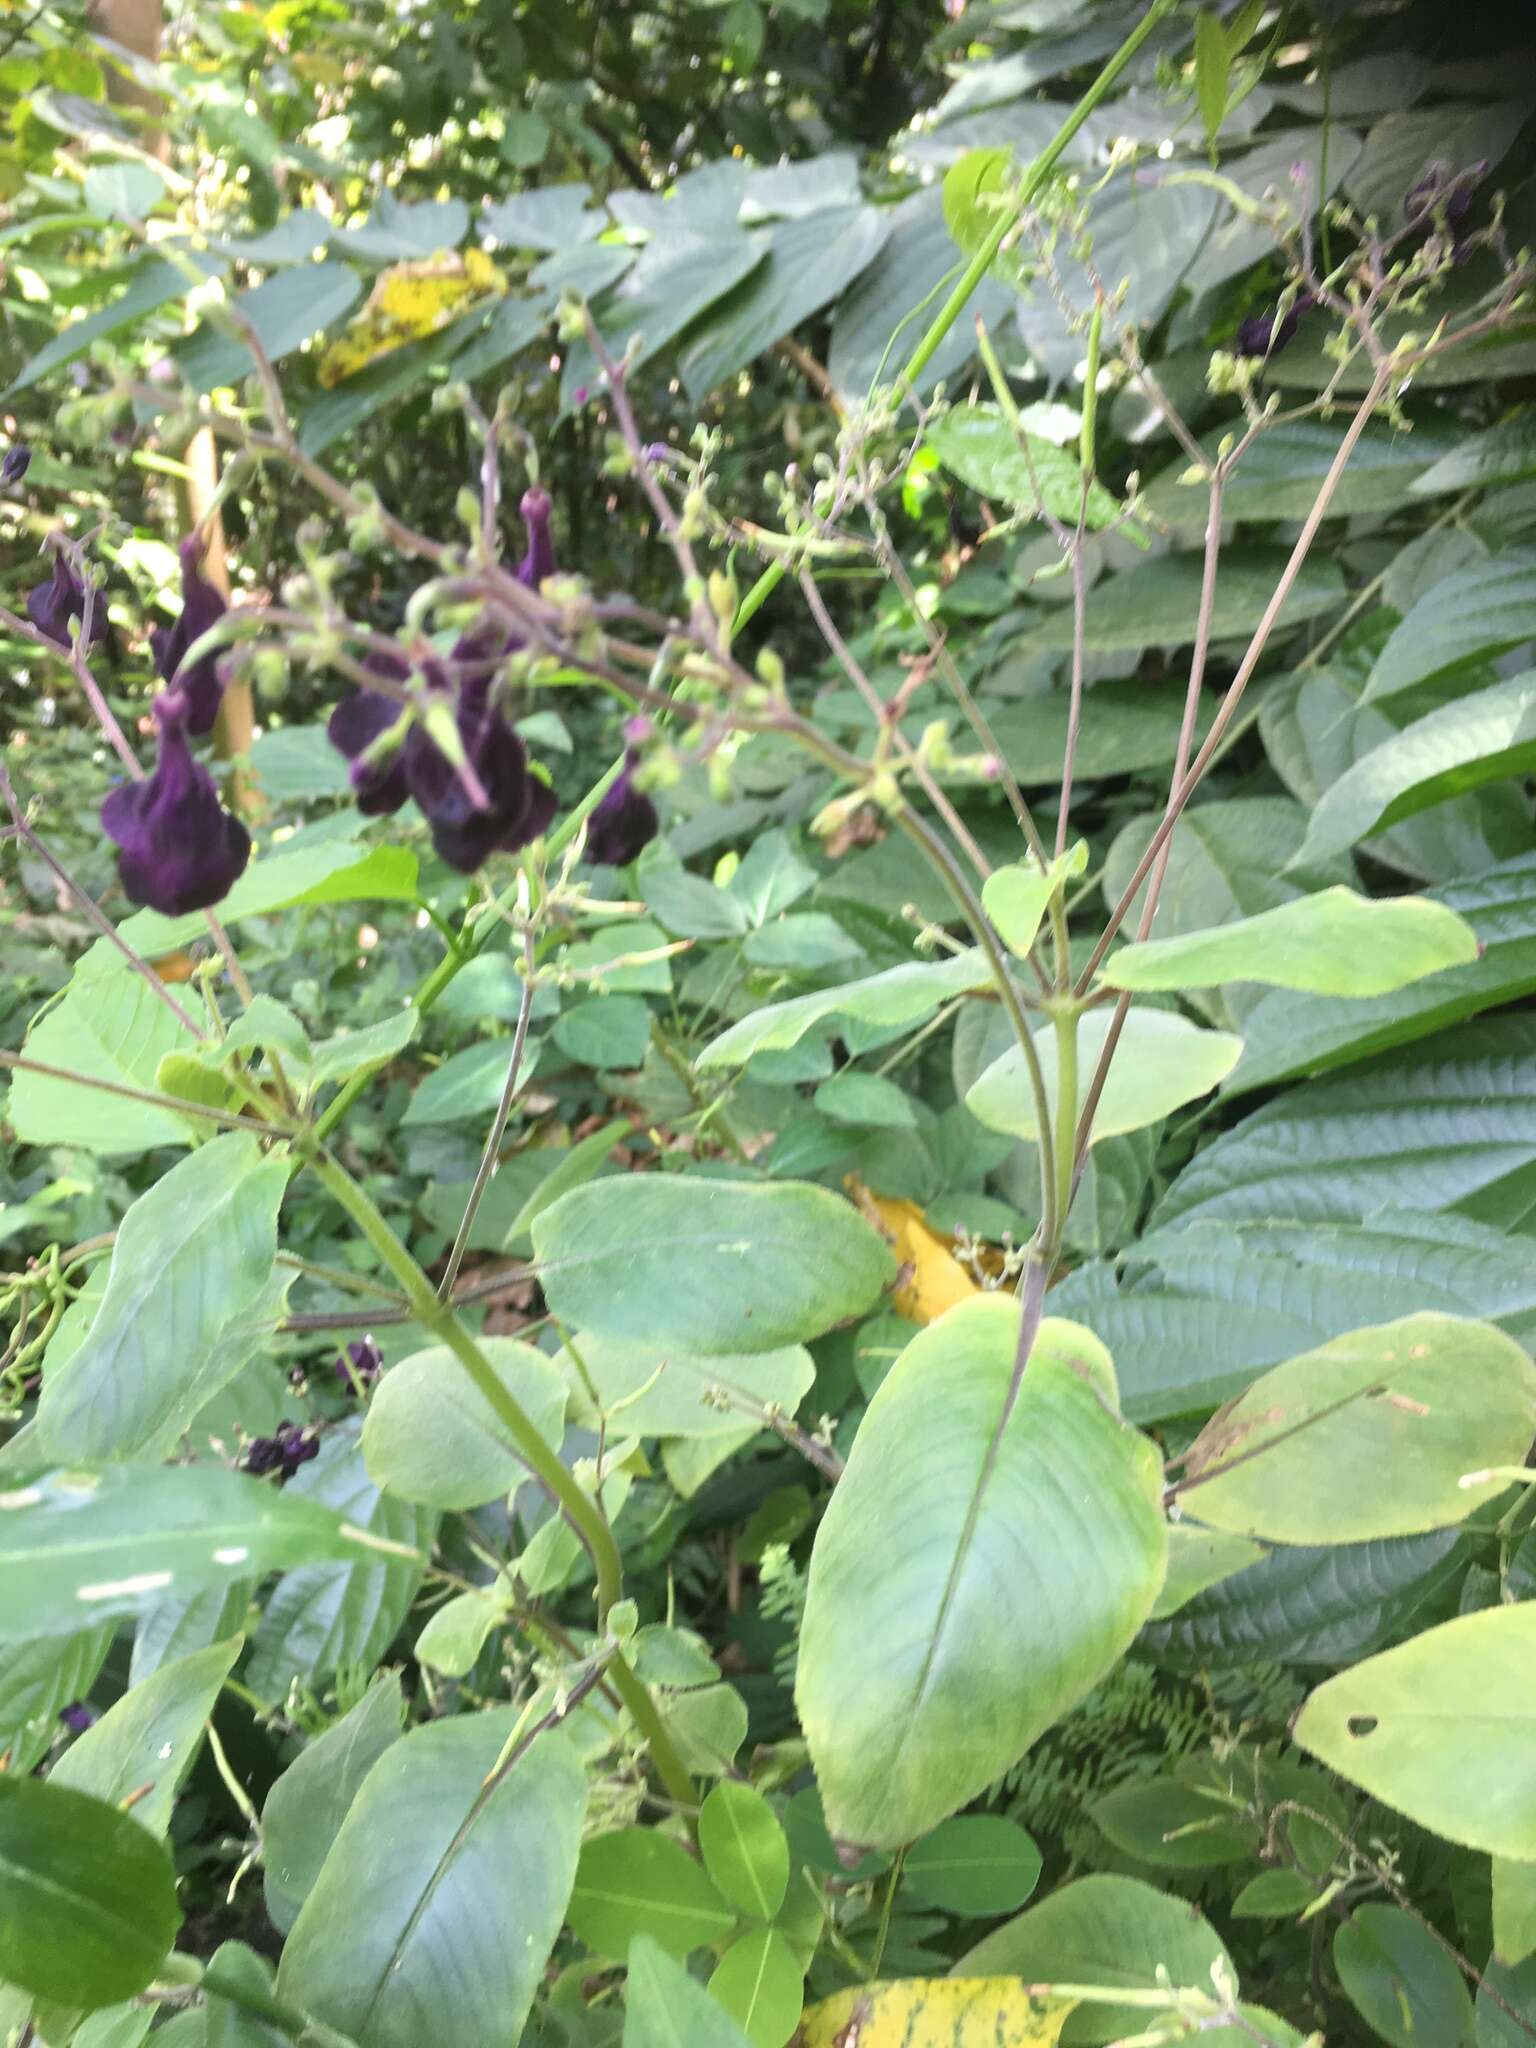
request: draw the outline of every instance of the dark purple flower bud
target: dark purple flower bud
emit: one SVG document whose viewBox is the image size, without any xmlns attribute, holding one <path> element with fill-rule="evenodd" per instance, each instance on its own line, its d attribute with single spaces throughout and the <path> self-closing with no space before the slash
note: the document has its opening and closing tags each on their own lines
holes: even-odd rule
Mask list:
<svg viewBox="0 0 1536 2048">
<path fill-rule="evenodd" d="M 178 676 L 189 648 L 228 612 L 224 596 L 201 575 L 202 542 L 194 535 L 181 542 L 180 553 L 184 608 L 172 627 L 152 629 L 149 639 L 157 666 L 166 683 L 175 685 L 188 702 L 187 731 L 198 737 L 213 730 L 224 688 L 216 670 L 217 655 L 207 655 Z"/>
<path fill-rule="evenodd" d="M 410 796 L 405 773 L 404 744 L 383 757 L 363 758 L 369 748 L 398 722 L 404 708 L 400 702 L 382 692 L 359 688 L 335 707 L 327 723 L 328 739 L 350 762 L 350 778 L 358 809 L 368 816 L 397 812 Z M 404 658 L 376 652 L 365 659 L 363 666 L 378 675 L 403 683 L 411 672 Z"/>
<path fill-rule="evenodd" d="M 383 1367 L 382 1353 L 371 1335 L 347 1344 L 344 1356 L 338 1360 L 335 1369 L 339 1378 L 351 1389 L 371 1386 L 378 1379 Z"/>
<path fill-rule="evenodd" d="M 418 727 L 408 742 L 405 771 L 412 796 L 428 819 L 436 852 L 445 862 L 465 873 L 475 872 L 493 851 L 514 851 L 541 835 L 554 815 L 555 798 L 548 786 L 530 772 L 526 749 L 496 705 L 489 675 L 467 679 L 460 692 L 456 723 L 465 758 L 487 801 L 479 803 L 461 773 Z"/>
<path fill-rule="evenodd" d="M 1234 353 L 1241 357 L 1262 358 L 1274 355 L 1294 338 L 1302 317 L 1316 303 L 1313 294 L 1303 293 L 1282 314 L 1278 306 L 1248 317 L 1240 324 L 1234 346 Z"/>
<path fill-rule="evenodd" d="M 248 1447 L 244 1463 L 245 1471 L 260 1476 L 276 1471 L 281 1483 L 293 1478 L 300 1466 L 318 1455 L 319 1439 L 298 1424 L 284 1420 L 279 1423 L 273 1436 L 253 1439 Z"/>
<path fill-rule="evenodd" d="M 83 582 L 63 550 L 56 550 L 52 574 L 48 583 L 38 586 L 27 596 L 26 609 L 32 624 L 57 644 L 67 649 L 71 645 L 70 620 L 84 618 L 86 593 Z M 98 590 L 92 608 L 91 644 L 98 642 L 106 631 L 105 610 L 102 595 Z"/>
<path fill-rule="evenodd" d="M 586 855 L 593 863 L 620 866 L 627 865 L 654 838 L 659 828 L 659 818 L 650 798 L 634 786 L 635 756 L 629 753 L 622 771 L 590 814 L 587 824 Z"/>
<path fill-rule="evenodd" d="M 109 793 L 101 809 L 102 828 L 119 847 L 118 874 L 131 901 L 172 916 L 213 905 L 224 897 L 247 865 L 252 843 L 244 825 L 223 809 L 212 776 L 191 757 L 186 735 L 187 709 L 180 692 L 165 692 L 153 704 L 159 731 L 159 753 L 155 770 L 144 780 L 123 784 Z"/>
<path fill-rule="evenodd" d="M 95 1724 L 98 1717 L 92 1709 L 81 1700 L 64 1705 L 59 1712 L 59 1720 L 72 1734 L 79 1735 L 84 1733 Z"/>
<path fill-rule="evenodd" d="M 556 567 L 551 526 L 552 502 L 548 494 L 536 485 L 525 492 L 520 502 L 519 510 L 527 531 L 527 552 L 518 572 L 519 579 L 529 588 L 537 590 L 542 581 L 555 573 Z"/>
<path fill-rule="evenodd" d="M 0 460 L 0 485 L 8 487 L 18 482 L 25 476 L 32 457 L 32 451 L 26 443 L 14 443 Z"/>
</svg>

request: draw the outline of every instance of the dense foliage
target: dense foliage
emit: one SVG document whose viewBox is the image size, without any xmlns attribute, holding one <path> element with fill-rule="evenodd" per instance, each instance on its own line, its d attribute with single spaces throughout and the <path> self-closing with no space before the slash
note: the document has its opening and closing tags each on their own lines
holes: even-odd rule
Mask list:
<svg viewBox="0 0 1536 2048">
<path fill-rule="evenodd" d="M 1522 9 L 1134 0 L 612 7 L 234 5 L 170 15 L 47 0 L 0 18 L 4 404 L 0 803 L 0 2035 L 10 2047 L 838 2048 L 1348 2043 L 1495 2048 L 1536 2040 L 1536 1023 L 1536 415 L 1536 53 Z"/>
</svg>

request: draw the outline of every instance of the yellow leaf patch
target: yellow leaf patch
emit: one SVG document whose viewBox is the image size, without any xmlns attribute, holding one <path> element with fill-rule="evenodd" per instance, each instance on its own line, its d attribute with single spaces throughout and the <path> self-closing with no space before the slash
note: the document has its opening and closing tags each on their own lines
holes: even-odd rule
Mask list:
<svg viewBox="0 0 1536 2048">
<path fill-rule="evenodd" d="M 417 262 L 400 263 L 381 272 L 365 306 L 340 338 L 328 345 L 317 360 L 317 377 L 326 389 L 366 368 L 397 348 L 441 330 L 478 301 L 506 293 L 507 279 L 483 250 L 472 249 L 461 255 L 449 254 Z"/>
<path fill-rule="evenodd" d="M 920 1207 L 908 1201 L 875 1197 L 853 1177 L 847 1185 L 856 1203 L 891 1244 L 902 1273 L 891 1298 L 893 1309 L 910 1321 L 926 1326 L 959 1302 L 981 1291 L 979 1284 L 955 1256 L 948 1243 L 928 1223 Z"/>
<path fill-rule="evenodd" d="M 856 1986 L 807 2009 L 802 2022 L 800 2048 L 1056 2048 L 1064 2022 L 1078 2002 L 1032 1991 L 1019 1977 L 913 1979 Z"/>
</svg>

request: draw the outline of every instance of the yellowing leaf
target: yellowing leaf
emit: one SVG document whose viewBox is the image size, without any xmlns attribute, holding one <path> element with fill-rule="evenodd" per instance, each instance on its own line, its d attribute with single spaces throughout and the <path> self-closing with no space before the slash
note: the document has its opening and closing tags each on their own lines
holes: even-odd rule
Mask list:
<svg viewBox="0 0 1536 2048">
<path fill-rule="evenodd" d="M 380 273 L 367 304 L 341 337 L 322 352 L 316 365 L 320 385 L 330 388 L 403 345 L 437 332 L 479 300 L 506 292 L 507 279 L 483 250 L 470 249 L 461 256 L 449 254 L 424 261 L 399 263 Z"/>
<path fill-rule="evenodd" d="M 874 1197 L 854 1176 L 846 1184 L 854 1200 L 892 1246 L 902 1272 L 891 1299 L 895 1311 L 910 1321 L 923 1325 L 936 1321 L 947 1309 L 981 1291 L 979 1284 L 956 1257 L 944 1239 L 928 1224 L 920 1207 L 908 1201 Z"/>
<path fill-rule="evenodd" d="M 802 2022 L 803 2048 L 1056 2048 L 1063 2024 L 1078 2001 L 1034 1992 L 1018 1977 L 912 1979 L 853 1987 L 807 2009 Z"/>
</svg>

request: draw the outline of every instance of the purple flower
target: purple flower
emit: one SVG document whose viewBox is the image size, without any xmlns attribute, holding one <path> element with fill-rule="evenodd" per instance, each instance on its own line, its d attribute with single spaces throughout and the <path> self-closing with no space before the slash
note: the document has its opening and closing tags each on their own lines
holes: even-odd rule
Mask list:
<svg viewBox="0 0 1536 2048">
<path fill-rule="evenodd" d="M 79 1735 L 84 1733 L 96 1723 L 97 1715 L 84 1701 L 76 1701 L 65 1705 L 59 1711 L 59 1720 L 72 1734 Z"/>
<path fill-rule="evenodd" d="M 26 609 L 32 624 L 57 644 L 66 649 L 71 645 L 70 620 L 84 617 L 86 593 L 84 585 L 64 550 L 55 550 L 52 575 L 49 582 L 38 586 L 27 596 Z M 106 627 L 104 606 L 98 591 L 92 610 L 91 645 L 104 637 Z"/>
<path fill-rule="evenodd" d="M 338 1376 L 349 1389 L 371 1386 L 378 1379 L 383 1367 L 382 1354 L 374 1338 L 370 1335 L 347 1344 L 343 1358 L 338 1359 L 335 1370 Z"/>
<path fill-rule="evenodd" d="M 587 826 L 586 855 L 594 863 L 618 866 L 628 865 L 655 836 L 660 827 L 657 812 L 650 798 L 634 786 L 635 754 L 627 753 L 624 767 L 589 816 Z"/>
<path fill-rule="evenodd" d="M 359 688 L 335 707 L 326 726 L 329 741 L 348 758 L 350 779 L 358 809 L 366 815 L 390 814 L 399 810 L 411 794 L 405 775 L 405 746 L 403 742 L 385 757 L 364 758 L 367 750 L 400 720 L 405 706 L 386 693 Z M 380 652 L 369 655 L 362 665 L 379 676 L 404 684 L 411 671 L 406 658 Z"/>
<path fill-rule="evenodd" d="M 317 1456 L 320 1447 L 318 1437 L 307 1432 L 301 1425 L 284 1420 L 279 1423 L 273 1436 L 253 1438 L 247 1450 L 244 1467 L 247 1472 L 258 1475 L 278 1472 L 280 1483 L 292 1479 L 301 1465 Z"/>
<path fill-rule="evenodd" d="M 553 791 L 530 771 L 526 749 L 495 703 L 491 676 L 467 679 L 460 690 L 456 719 L 459 738 L 468 763 L 487 800 L 480 805 L 470 793 L 463 775 L 419 729 L 414 730 L 406 749 L 406 775 L 412 795 L 428 820 L 436 852 L 449 865 L 467 874 L 475 871 L 493 851 L 514 851 L 538 837 L 547 827 L 556 809 Z"/>
<path fill-rule="evenodd" d="M 1233 352 L 1241 357 L 1262 358 L 1274 355 L 1294 338 L 1302 317 L 1316 303 L 1313 294 L 1303 293 L 1282 314 L 1278 306 L 1248 317 L 1239 326 Z"/>
<path fill-rule="evenodd" d="M 102 828 L 119 847 L 118 874 L 126 892 L 134 902 L 172 916 L 216 904 L 245 869 L 252 845 L 244 824 L 223 810 L 212 776 L 193 760 L 187 742 L 187 706 L 180 692 L 170 691 L 156 699 L 153 708 L 159 730 L 159 752 L 155 769 L 146 779 L 121 785 L 110 792 L 101 809 Z"/>
<path fill-rule="evenodd" d="M 1420 179 L 1404 198 L 1403 214 L 1410 227 L 1433 231 L 1441 219 L 1450 235 L 1450 252 L 1453 263 L 1460 265 L 1473 253 L 1473 244 L 1458 233 L 1470 210 L 1474 189 L 1489 168 L 1485 158 L 1454 174 L 1445 160 L 1431 161 Z"/>
<path fill-rule="evenodd" d="M 519 580 L 530 589 L 537 590 L 544 579 L 554 574 L 556 568 L 551 527 L 552 503 L 548 494 L 536 484 L 525 492 L 520 502 L 519 511 L 527 531 L 527 551 L 518 571 Z"/>
<path fill-rule="evenodd" d="M 189 648 L 227 613 L 225 597 L 201 575 L 202 542 L 194 535 L 183 541 L 180 548 L 183 600 L 182 612 L 172 626 L 153 629 L 149 637 L 156 664 L 165 681 L 177 687 L 188 702 L 187 732 L 198 737 L 212 731 L 224 689 L 216 670 L 216 655 L 206 655 L 183 673 L 178 675 Z"/>
<path fill-rule="evenodd" d="M 0 463 L 0 486 L 8 487 L 18 482 L 25 476 L 32 457 L 32 451 L 27 444 L 18 442 L 8 449 Z"/>
</svg>

